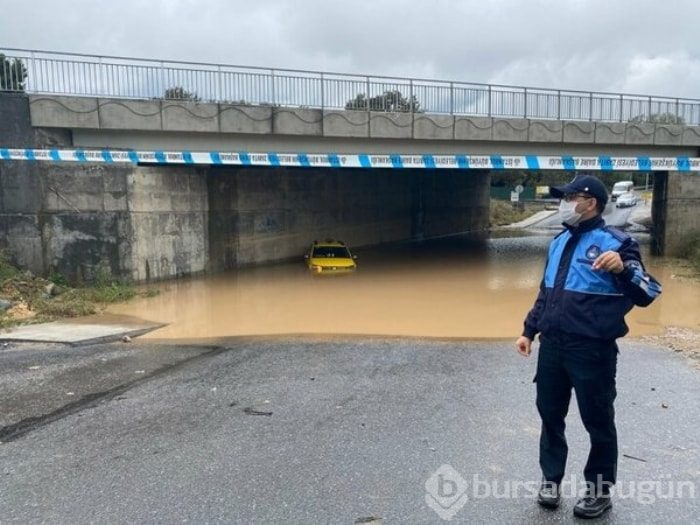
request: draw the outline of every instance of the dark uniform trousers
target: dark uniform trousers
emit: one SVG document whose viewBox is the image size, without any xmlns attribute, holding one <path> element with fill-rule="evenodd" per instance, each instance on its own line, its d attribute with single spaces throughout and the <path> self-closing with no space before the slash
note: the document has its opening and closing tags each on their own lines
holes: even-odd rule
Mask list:
<svg viewBox="0 0 700 525">
<path fill-rule="evenodd" d="M 608 488 L 616 482 L 617 459 L 618 455 L 617 436 L 614 419 L 614 401 L 616 397 L 615 381 L 618 349 L 615 341 L 579 340 L 564 336 L 549 336 L 541 334 L 535 380 L 537 389 L 537 407 L 542 420 L 542 430 L 540 440 L 540 465 L 545 479 L 560 484 L 564 476 L 568 450 L 565 434 L 565 419 L 569 406 L 572 388 L 575 392 L 581 419 L 590 437 L 591 446 L 584 472 L 585 480 L 599 492 Z"/>
</svg>

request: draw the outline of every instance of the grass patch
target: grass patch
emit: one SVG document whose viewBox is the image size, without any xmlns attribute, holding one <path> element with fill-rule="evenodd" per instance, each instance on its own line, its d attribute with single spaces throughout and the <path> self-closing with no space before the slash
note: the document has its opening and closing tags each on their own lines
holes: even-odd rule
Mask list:
<svg viewBox="0 0 700 525">
<path fill-rule="evenodd" d="M 489 217 L 490 226 L 501 226 L 515 223 L 523 220 L 546 208 L 543 204 L 526 204 L 523 209 L 513 207 L 511 202 L 491 199 L 490 204 L 490 219 Z"/>
<path fill-rule="evenodd" d="M 157 296 L 160 294 L 160 289 L 156 288 L 149 288 L 143 292 L 143 296 L 149 298 Z"/>
<path fill-rule="evenodd" d="M 108 284 L 100 284 L 90 287 L 81 288 L 77 290 L 84 300 L 92 302 L 106 304 L 127 301 L 136 296 L 136 290 L 134 286 L 130 284 L 117 282 L 116 281 Z"/>
<path fill-rule="evenodd" d="M 36 297 L 30 304 L 32 310 L 36 312 L 39 319 L 48 320 L 59 318 L 74 317 L 94 314 L 97 310 L 96 305 L 91 301 L 83 297 L 80 290 L 72 289 L 66 291 L 58 297 L 51 298 L 47 298 L 43 296 Z"/>
</svg>

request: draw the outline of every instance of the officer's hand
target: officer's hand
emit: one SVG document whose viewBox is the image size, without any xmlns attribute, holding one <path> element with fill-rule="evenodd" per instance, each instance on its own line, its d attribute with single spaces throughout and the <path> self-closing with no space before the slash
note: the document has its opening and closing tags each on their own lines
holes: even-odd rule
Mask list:
<svg viewBox="0 0 700 525">
<path fill-rule="evenodd" d="M 526 357 L 530 356 L 531 350 L 531 346 L 532 340 L 525 336 L 520 336 L 516 342 L 516 346 L 518 353 Z"/>
<path fill-rule="evenodd" d="M 605 271 L 617 274 L 623 271 L 624 267 L 622 260 L 618 252 L 612 251 L 606 251 L 596 258 L 592 265 L 592 269 L 595 270 Z"/>
</svg>

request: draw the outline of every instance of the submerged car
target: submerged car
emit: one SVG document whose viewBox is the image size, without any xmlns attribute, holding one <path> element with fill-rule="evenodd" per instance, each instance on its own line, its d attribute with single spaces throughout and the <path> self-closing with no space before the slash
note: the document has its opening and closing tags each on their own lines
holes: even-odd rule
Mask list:
<svg viewBox="0 0 700 525">
<path fill-rule="evenodd" d="M 617 197 L 616 207 L 620 208 L 627 207 L 631 207 L 636 205 L 638 201 L 637 195 L 631 191 L 622 194 Z"/>
<path fill-rule="evenodd" d="M 326 241 L 314 241 L 305 257 L 308 268 L 316 274 L 336 274 L 353 272 L 356 268 L 355 256 L 351 254 L 348 248 L 343 242 L 334 240 L 328 240 Z"/>
</svg>

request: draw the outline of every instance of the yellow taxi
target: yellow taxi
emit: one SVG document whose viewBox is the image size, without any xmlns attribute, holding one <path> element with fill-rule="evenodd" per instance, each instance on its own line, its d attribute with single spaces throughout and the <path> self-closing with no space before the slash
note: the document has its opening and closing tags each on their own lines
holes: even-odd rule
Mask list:
<svg viewBox="0 0 700 525">
<path fill-rule="evenodd" d="M 347 247 L 343 242 L 334 240 L 328 240 L 324 241 L 314 241 L 305 257 L 306 262 L 309 269 L 316 274 L 336 274 L 353 272 L 356 268 L 355 256 L 352 255 Z"/>
</svg>

